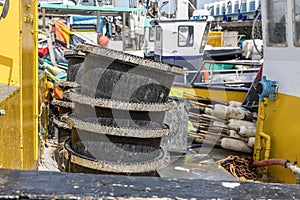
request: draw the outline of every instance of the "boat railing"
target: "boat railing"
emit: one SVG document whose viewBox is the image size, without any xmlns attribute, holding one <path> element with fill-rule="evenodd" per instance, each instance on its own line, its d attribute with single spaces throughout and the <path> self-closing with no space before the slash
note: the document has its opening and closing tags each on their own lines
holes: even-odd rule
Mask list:
<svg viewBox="0 0 300 200">
<path fill-rule="evenodd" d="M 187 72 L 183 79 L 183 84 L 190 84 L 193 86 L 205 85 L 208 86 L 217 85 L 221 85 L 236 86 L 236 87 L 244 85 L 253 81 L 262 63 L 259 61 L 245 61 L 236 60 L 232 61 L 204 61 L 202 66 L 206 66 L 210 69 L 206 69 L 206 67 L 201 67 L 197 70 L 187 70 Z M 215 69 L 215 64 L 240 66 L 241 68 L 229 69 Z M 242 68 L 243 67 L 248 67 L 246 68 Z"/>
</svg>

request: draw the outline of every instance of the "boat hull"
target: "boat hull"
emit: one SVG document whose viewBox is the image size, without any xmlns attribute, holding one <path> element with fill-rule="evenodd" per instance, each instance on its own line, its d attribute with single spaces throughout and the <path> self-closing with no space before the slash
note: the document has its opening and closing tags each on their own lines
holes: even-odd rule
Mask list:
<svg viewBox="0 0 300 200">
<path fill-rule="evenodd" d="M 263 132 L 271 137 L 271 146 L 269 158 L 282 158 L 290 160 L 292 163 L 296 160 L 300 160 L 299 153 L 299 148 L 294 148 L 299 146 L 300 136 L 300 125 L 299 127 L 300 122 L 299 113 L 294 110 L 300 110 L 300 97 L 279 93 L 275 100 L 266 99 L 264 103 L 264 109 L 265 117 L 263 121 L 261 116 L 259 122 L 260 123 L 264 123 L 263 126 Z M 296 182 L 296 176 L 284 167 L 280 166 L 270 166 L 268 169 L 269 174 L 272 176 L 273 181 L 284 183 L 295 184 Z M 264 145 L 260 155 L 261 160 L 264 155 Z M 261 105 L 260 107 L 259 116 L 262 114 Z M 257 149 L 257 143 L 254 149 Z M 258 123 L 257 127 L 261 126 Z M 256 153 L 254 157 L 258 154 Z"/>
<path fill-rule="evenodd" d="M 216 101 L 224 102 L 235 101 L 242 102 L 244 99 L 248 91 L 248 89 L 242 89 L 234 88 L 236 89 L 230 88 L 232 89 L 221 87 L 217 88 L 209 87 L 201 87 L 199 86 L 195 87 L 181 86 L 177 85 L 173 85 L 171 89 L 171 94 L 171 95 L 175 96 L 174 92 L 173 95 L 172 92 L 177 91 L 178 91 L 183 94 L 183 97 L 188 98 L 197 98 L 197 100 L 205 100 L 210 99 Z M 190 96 L 193 95 L 194 97 Z"/>
</svg>

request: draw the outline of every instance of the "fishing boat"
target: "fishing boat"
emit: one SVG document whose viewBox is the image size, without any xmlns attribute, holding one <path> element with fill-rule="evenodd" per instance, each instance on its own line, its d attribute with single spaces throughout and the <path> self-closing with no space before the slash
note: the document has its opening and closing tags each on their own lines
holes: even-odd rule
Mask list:
<svg viewBox="0 0 300 200">
<path fill-rule="evenodd" d="M 185 75 L 177 76 L 174 81 L 172 88 L 174 90 L 183 92 L 183 96 L 188 93 L 198 97 L 203 96 L 209 99 L 215 99 L 219 101 L 243 101 L 247 94 L 251 85 L 254 80 L 261 65 L 261 61 L 245 61 L 240 59 L 244 51 L 238 45 L 242 36 L 236 32 L 224 31 L 226 32 L 216 31 L 212 31 L 210 22 L 207 17 L 202 17 L 197 15 L 197 10 L 194 11 L 194 15 L 190 19 L 188 15 L 189 5 L 182 1 L 177 1 L 177 6 L 179 15 L 171 19 L 160 18 L 147 20 L 145 29 L 144 48 L 144 56 L 147 58 L 153 58 L 157 61 L 183 67 L 187 70 Z"/>
<path fill-rule="evenodd" d="M 299 129 L 299 104 L 300 98 L 299 81 L 298 76 L 300 72 L 299 65 L 300 60 L 298 54 L 300 53 L 299 42 L 300 34 L 299 30 L 300 24 L 300 5 L 299 1 L 286 1 L 284 0 L 278 1 L 267 0 L 262 2 L 262 17 L 263 21 L 264 55 L 263 78 L 259 86 L 260 100 L 258 118 L 256 141 L 254 156 L 254 161 L 262 161 L 260 166 L 275 165 L 264 169 L 265 174 L 269 175 L 278 182 L 289 183 L 299 183 L 299 167 L 297 167 L 297 160 L 299 160 L 299 147 L 298 142 L 300 138 Z M 292 172 L 281 166 L 289 168 L 291 164 L 294 165 Z M 280 163 L 277 158 L 281 161 Z"/>
<path fill-rule="evenodd" d="M 243 102 L 246 106 L 246 104 L 256 107 L 258 106 L 258 95 L 254 94 L 254 98 L 247 102 L 245 100 L 253 82 L 257 76 L 258 71 L 262 63 L 259 61 L 242 61 L 238 60 L 220 61 L 206 60 L 208 61 L 204 61 L 202 67 L 197 70 L 189 71 L 188 75 L 192 75 L 192 79 L 188 80 L 188 76 L 183 76 L 182 82 L 176 82 L 178 78 L 174 83 L 172 87 L 173 89 L 178 91 L 182 91 L 183 97 L 189 98 L 198 97 L 195 99 L 202 100 L 212 100 L 228 102 L 233 101 Z"/>
<path fill-rule="evenodd" d="M 242 53 L 240 47 L 216 47 L 207 49 L 207 41 L 209 38 L 209 23 L 205 20 L 160 20 L 155 27 L 154 56 L 154 60 L 183 67 L 188 71 L 185 75 L 176 77 L 174 81 L 173 88 L 177 90 L 186 91 L 197 96 L 205 96 L 209 99 L 215 99 L 221 101 L 243 101 L 261 65 L 260 61 L 247 61 L 238 59 Z M 213 94 L 217 91 L 218 95 Z"/>
</svg>

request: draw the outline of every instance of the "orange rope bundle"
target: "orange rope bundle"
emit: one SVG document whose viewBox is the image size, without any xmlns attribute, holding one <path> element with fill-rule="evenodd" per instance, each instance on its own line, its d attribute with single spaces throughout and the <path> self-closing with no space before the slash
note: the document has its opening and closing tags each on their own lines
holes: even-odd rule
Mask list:
<svg viewBox="0 0 300 200">
<path fill-rule="evenodd" d="M 252 167 L 252 158 L 248 156 L 249 157 L 243 156 L 244 157 L 234 156 L 230 156 L 217 162 L 220 165 L 229 172 L 236 178 L 240 181 L 254 181 L 257 179 L 257 175 L 254 167 Z"/>
</svg>

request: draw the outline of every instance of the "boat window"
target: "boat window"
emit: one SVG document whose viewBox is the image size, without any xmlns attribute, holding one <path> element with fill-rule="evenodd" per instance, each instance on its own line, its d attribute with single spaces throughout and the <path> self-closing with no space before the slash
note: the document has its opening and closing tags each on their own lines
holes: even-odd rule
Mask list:
<svg viewBox="0 0 300 200">
<path fill-rule="evenodd" d="M 157 48 L 161 48 L 162 43 L 161 45 L 162 37 L 162 28 L 159 26 L 155 26 L 155 40 L 154 44 L 155 42 L 155 47 Z"/>
<path fill-rule="evenodd" d="M 294 0 L 294 11 L 293 15 L 294 15 L 293 20 L 294 24 L 293 22 L 294 31 L 293 29 L 294 34 L 293 32 L 294 38 L 294 45 L 299 47 L 300 45 L 300 1 L 298 0 Z"/>
<path fill-rule="evenodd" d="M 245 12 L 247 11 L 247 3 L 246 2 L 242 2 L 242 7 L 241 5 L 242 10 L 240 11 Z"/>
<path fill-rule="evenodd" d="M 194 45 L 194 27 L 192 26 L 179 26 L 178 29 L 178 46 L 181 47 L 189 47 Z"/>
<path fill-rule="evenodd" d="M 159 27 L 156 27 L 156 32 L 155 39 L 156 41 L 160 41 L 161 33 L 161 27 L 157 26 Z M 150 35 L 151 35 L 151 34 L 150 33 Z"/>
<path fill-rule="evenodd" d="M 200 47 L 200 51 L 198 52 L 203 53 L 206 45 L 209 38 L 208 39 L 208 34 L 210 30 L 210 23 L 207 23 L 207 24 L 205 28 L 204 34 L 202 38 L 201 46 Z"/>
<path fill-rule="evenodd" d="M 222 13 L 225 13 L 226 11 L 225 3 L 223 3 L 222 6 Z"/>
<path fill-rule="evenodd" d="M 149 41 L 153 42 L 154 40 L 154 31 L 155 33 L 154 27 L 151 27 L 149 30 Z"/>
<path fill-rule="evenodd" d="M 229 0 L 228 11 L 227 13 L 230 14 L 232 13 L 232 5 L 230 1 Z"/>
<path fill-rule="evenodd" d="M 266 8 L 267 18 L 267 46 L 282 47 L 283 47 L 287 46 L 286 35 L 286 0 L 275 0 L 277 1 L 271 0 L 267 0 Z"/>
<path fill-rule="evenodd" d="M 216 7 L 216 15 L 220 15 L 220 8 L 218 4 Z"/>
<path fill-rule="evenodd" d="M 255 1 L 250 1 L 249 6 L 249 10 L 251 11 L 255 11 L 256 9 Z"/>
<path fill-rule="evenodd" d="M 236 1 L 234 4 L 234 12 L 237 13 L 238 13 L 239 7 L 239 1 Z"/>
</svg>

